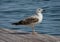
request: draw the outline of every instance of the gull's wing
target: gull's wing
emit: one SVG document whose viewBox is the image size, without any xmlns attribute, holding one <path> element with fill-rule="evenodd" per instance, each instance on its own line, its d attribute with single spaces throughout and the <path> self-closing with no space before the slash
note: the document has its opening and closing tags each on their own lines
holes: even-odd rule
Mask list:
<svg viewBox="0 0 60 42">
<path fill-rule="evenodd" d="M 27 25 L 38 22 L 39 19 L 34 17 L 29 17 L 29 18 L 22 20 L 16 23 L 12 23 L 14 24 L 19 25 Z"/>
</svg>

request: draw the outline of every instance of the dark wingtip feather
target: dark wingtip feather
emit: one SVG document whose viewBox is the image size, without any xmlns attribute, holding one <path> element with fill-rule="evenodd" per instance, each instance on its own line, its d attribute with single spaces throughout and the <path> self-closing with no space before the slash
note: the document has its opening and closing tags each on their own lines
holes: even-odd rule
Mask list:
<svg viewBox="0 0 60 42">
<path fill-rule="evenodd" d="M 18 25 L 18 23 L 12 23 L 12 25 Z"/>
</svg>

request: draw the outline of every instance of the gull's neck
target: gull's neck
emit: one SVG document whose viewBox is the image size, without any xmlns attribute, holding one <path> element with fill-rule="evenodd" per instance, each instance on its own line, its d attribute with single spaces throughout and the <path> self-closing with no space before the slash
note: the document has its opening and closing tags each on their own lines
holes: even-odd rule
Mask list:
<svg viewBox="0 0 60 42">
<path fill-rule="evenodd" d="M 41 11 L 40 13 L 36 13 L 36 15 L 41 16 L 42 15 Z"/>
</svg>

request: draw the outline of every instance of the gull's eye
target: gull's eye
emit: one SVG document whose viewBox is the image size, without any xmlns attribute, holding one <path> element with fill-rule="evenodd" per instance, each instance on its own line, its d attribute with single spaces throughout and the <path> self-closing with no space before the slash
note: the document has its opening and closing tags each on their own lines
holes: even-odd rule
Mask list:
<svg viewBox="0 0 60 42">
<path fill-rule="evenodd" d="M 39 8 L 39 10 L 40 10 L 40 9 Z"/>
</svg>

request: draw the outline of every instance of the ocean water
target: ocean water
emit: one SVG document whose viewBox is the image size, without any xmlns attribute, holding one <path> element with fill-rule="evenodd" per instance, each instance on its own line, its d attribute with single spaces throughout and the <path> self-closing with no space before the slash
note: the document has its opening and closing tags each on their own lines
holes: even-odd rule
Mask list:
<svg viewBox="0 0 60 42">
<path fill-rule="evenodd" d="M 43 13 L 44 18 L 41 24 L 39 24 L 36 26 L 35 27 L 36 32 L 41 33 L 55 35 L 60 35 L 60 0 L 0 0 L 0 28 L 7 28 L 13 30 L 21 30 L 31 32 L 31 30 L 32 32 L 31 27 L 19 26 L 10 25 L 12 24 L 10 23 L 16 22 L 27 17 L 35 14 L 35 10 L 38 8 L 42 8 L 46 11 L 44 12 Z"/>
</svg>

